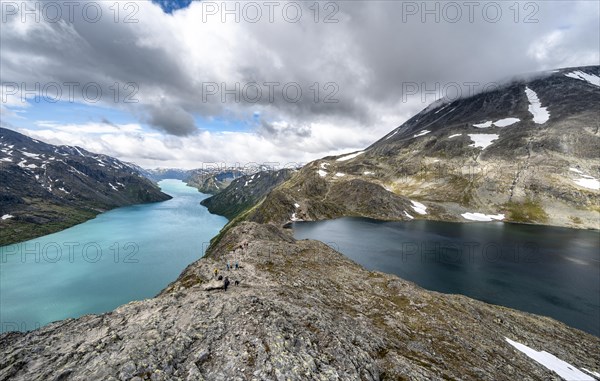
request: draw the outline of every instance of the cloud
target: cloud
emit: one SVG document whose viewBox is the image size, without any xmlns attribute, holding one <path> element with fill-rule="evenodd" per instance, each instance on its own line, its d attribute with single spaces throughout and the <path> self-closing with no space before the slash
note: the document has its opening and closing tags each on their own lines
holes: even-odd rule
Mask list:
<svg viewBox="0 0 600 381">
<path fill-rule="evenodd" d="M 180 136 L 190 135 L 197 130 L 193 116 L 177 105 L 162 104 L 157 106 L 150 106 L 149 116 L 146 122 L 158 129 L 173 135 Z"/>
<path fill-rule="evenodd" d="M 211 156 L 219 160 L 227 155 L 220 147 L 239 149 L 256 161 L 287 158 L 302 160 L 335 151 L 364 148 L 445 93 L 443 86 L 458 83 L 466 94 L 465 83 L 477 82 L 482 85 L 518 74 L 566 66 L 597 64 L 599 60 L 598 2 L 518 2 L 476 2 L 472 12 L 458 1 L 462 14 L 456 21 L 447 2 L 388 2 L 352 1 L 320 3 L 317 15 L 311 2 L 276 2 L 270 21 L 269 10 L 259 1 L 263 17 L 251 23 L 248 3 L 201 1 L 167 14 L 173 4 L 145 2 L 122 3 L 117 15 L 109 2 L 92 2 L 103 14 L 96 23 L 82 16 L 82 6 L 76 8 L 71 21 L 65 8 L 61 22 L 36 21 L 30 14 L 26 23 L 21 23 L 21 15 L 6 11 L 0 38 L 2 53 L 0 60 L 3 82 L 25 83 L 29 89 L 39 84 L 77 82 L 74 102 L 86 102 L 85 85 L 92 83 L 102 90 L 96 105 L 123 110 L 155 130 L 150 136 L 145 129 L 125 136 L 133 143 L 135 134 L 158 150 L 156 154 L 140 150 L 140 161 L 163 160 L 173 164 L 178 156 L 161 150 L 176 142 L 194 157 L 211 158 L 190 147 L 219 151 Z M 252 120 L 256 112 L 261 117 L 256 129 L 248 133 L 208 133 L 194 121 L 213 117 Z M 282 10 L 291 12 L 299 6 L 303 17 L 295 23 Z M 13 106 L 2 103 L 2 115 L 15 115 Z M 501 6 L 499 20 L 493 20 L 494 4 Z M 238 152 L 229 154 L 237 160 L 247 159 Z M 223 5 L 235 10 L 232 14 L 223 13 Z M 36 2 L 27 2 L 27 6 L 34 10 Z"/>
<path fill-rule="evenodd" d="M 258 133 L 262 136 L 269 138 L 273 138 L 278 139 L 291 137 L 292 138 L 307 138 L 311 137 L 312 132 L 309 126 L 299 126 L 291 125 L 286 122 L 269 122 L 262 120 L 260 125 L 258 129 Z"/>
</svg>

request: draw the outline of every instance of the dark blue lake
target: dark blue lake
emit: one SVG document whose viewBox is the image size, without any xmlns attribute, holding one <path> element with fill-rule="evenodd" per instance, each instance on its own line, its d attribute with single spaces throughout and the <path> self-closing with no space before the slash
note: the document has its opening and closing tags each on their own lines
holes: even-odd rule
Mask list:
<svg viewBox="0 0 600 381">
<path fill-rule="evenodd" d="M 326 243 L 368 269 L 395 274 L 427 289 L 445 293 L 462 294 L 482 301 L 550 317 L 600 337 L 600 233 L 596 231 L 502 223 L 453 223 L 429 221 L 385 222 L 360 218 L 342 218 L 336 220 L 293 223 L 294 235 L 297 239 L 316 239 Z"/>
</svg>

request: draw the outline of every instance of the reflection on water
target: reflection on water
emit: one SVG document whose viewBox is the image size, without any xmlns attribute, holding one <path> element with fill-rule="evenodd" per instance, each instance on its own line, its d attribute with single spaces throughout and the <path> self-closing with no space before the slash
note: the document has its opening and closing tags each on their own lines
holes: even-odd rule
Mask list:
<svg viewBox="0 0 600 381">
<path fill-rule="evenodd" d="M 429 221 L 385 222 L 359 218 L 343 218 L 328 221 L 294 223 L 294 236 L 299 239 L 309 238 L 323 241 L 369 269 L 392 273 L 428 289 L 446 293 L 463 294 L 479 300 L 551 317 L 600 337 L 600 232 L 550 227 L 500 223 L 453 223 Z"/>
</svg>

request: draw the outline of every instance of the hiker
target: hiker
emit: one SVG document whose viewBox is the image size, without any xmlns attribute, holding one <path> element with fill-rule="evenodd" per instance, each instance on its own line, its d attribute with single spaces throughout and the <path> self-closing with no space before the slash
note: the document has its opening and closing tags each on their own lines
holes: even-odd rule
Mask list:
<svg viewBox="0 0 600 381">
<path fill-rule="evenodd" d="M 226 268 L 228 272 L 230 270 L 230 266 L 229 263 L 226 263 Z"/>
<path fill-rule="evenodd" d="M 216 267 L 214 270 L 214 275 L 216 278 L 218 274 L 218 270 Z"/>
<path fill-rule="evenodd" d="M 230 283 L 229 279 L 227 278 L 229 277 L 225 277 L 224 282 L 224 290 L 226 291 Z"/>
<path fill-rule="evenodd" d="M 239 268 L 237 260 L 235 263 L 235 269 L 238 270 Z"/>
</svg>

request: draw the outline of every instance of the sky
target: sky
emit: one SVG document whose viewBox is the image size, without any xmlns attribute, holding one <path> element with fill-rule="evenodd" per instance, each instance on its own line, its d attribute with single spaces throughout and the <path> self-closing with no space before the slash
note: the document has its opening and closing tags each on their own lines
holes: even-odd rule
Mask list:
<svg viewBox="0 0 600 381">
<path fill-rule="evenodd" d="M 324 156 L 362 150 L 439 98 L 454 99 L 469 95 L 517 75 L 572 66 L 598 65 L 600 60 L 600 3 L 596 1 L 453 2 L 443 1 L 263 1 L 66 1 L 1 1 L 0 68 L 2 99 L 0 106 L 1 125 L 54 144 L 75 145 L 147 167 L 198 168 L 211 163 L 243 164 L 248 163 L 304 163 Z"/>
</svg>

